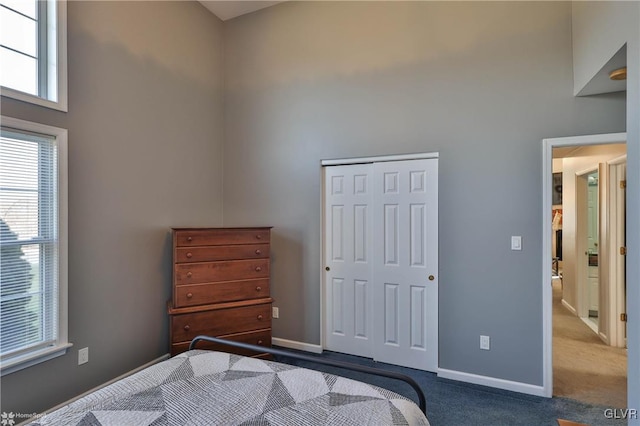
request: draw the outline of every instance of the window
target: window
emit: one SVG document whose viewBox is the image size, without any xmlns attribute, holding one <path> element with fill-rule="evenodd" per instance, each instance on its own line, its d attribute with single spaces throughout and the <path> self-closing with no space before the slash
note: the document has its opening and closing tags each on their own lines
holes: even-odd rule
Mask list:
<svg viewBox="0 0 640 426">
<path fill-rule="evenodd" d="M 0 356 L 3 375 L 48 359 L 64 354 L 69 345 L 67 341 L 67 294 L 66 183 L 66 130 L 3 117 L 0 133 Z"/>
<path fill-rule="evenodd" d="M 67 111 L 66 74 L 66 2 L 53 0 L 0 0 L 0 75 L 1 95 L 64 111 Z"/>
</svg>

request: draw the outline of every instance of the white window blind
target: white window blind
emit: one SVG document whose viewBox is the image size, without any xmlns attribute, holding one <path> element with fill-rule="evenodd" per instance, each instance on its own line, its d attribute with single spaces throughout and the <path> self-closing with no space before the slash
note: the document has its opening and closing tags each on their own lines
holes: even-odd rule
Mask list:
<svg viewBox="0 0 640 426">
<path fill-rule="evenodd" d="M 0 351 L 3 363 L 59 344 L 58 309 L 59 264 L 58 193 L 58 148 L 55 137 L 43 135 L 2 127 L 0 143 Z"/>
</svg>

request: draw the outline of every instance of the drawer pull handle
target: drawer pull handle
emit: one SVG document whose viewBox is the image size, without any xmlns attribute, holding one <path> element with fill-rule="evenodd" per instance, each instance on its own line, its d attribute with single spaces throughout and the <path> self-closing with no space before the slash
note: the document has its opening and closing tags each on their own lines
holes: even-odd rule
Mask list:
<svg viewBox="0 0 640 426">
<path fill-rule="evenodd" d="M 185 331 L 189 331 L 190 330 L 190 326 L 188 325 L 186 325 L 183 327 Z"/>
<path fill-rule="evenodd" d="M 259 286 L 257 286 L 256 289 L 257 292 L 259 292 L 263 289 Z"/>
<path fill-rule="evenodd" d="M 260 249 L 256 249 L 255 252 L 256 255 L 260 255 L 262 253 Z"/>
<path fill-rule="evenodd" d="M 254 271 L 259 272 L 263 269 L 259 266 L 254 269 L 256 270 Z"/>
<path fill-rule="evenodd" d="M 262 320 L 263 318 L 263 317 L 260 313 L 257 317 L 258 320 Z"/>
<path fill-rule="evenodd" d="M 262 239 L 262 236 L 259 234 L 257 234 L 256 237 L 256 239 Z"/>
<path fill-rule="evenodd" d="M 260 345 L 264 344 L 263 343 L 263 341 L 262 340 L 258 340 L 257 344 Z"/>
<path fill-rule="evenodd" d="M 192 241 L 192 237 L 190 235 L 188 238 L 187 236 L 187 241 L 190 242 Z"/>
<path fill-rule="evenodd" d="M 193 296 L 193 294 L 191 293 L 187 293 L 186 297 L 189 299 L 191 299 Z"/>
<path fill-rule="evenodd" d="M 193 272 L 189 272 L 185 275 L 189 278 L 191 278 L 193 274 L 191 273 Z"/>
<path fill-rule="evenodd" d="M 187 258 L 191 258 L 192 257 L 192 253 L 190 252 L 189 251 L 186 255 Z"/>
</svg>

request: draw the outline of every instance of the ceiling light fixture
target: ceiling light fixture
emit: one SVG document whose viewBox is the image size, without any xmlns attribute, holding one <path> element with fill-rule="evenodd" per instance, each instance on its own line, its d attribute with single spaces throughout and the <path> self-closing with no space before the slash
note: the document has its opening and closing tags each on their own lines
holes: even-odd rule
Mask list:
<svg viewBox="0 0 640 426">
<path fill-rule="evenodd" d="M 627 78 L 627 67 L 624 67 L 614 70 L 609 73 L 609 78 L 612 80 L 626 80 Z"/>
</svg>

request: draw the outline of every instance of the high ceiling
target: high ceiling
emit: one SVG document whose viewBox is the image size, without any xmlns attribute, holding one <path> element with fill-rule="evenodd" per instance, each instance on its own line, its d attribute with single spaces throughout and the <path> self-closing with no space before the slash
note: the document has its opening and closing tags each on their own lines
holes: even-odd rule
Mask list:
<svg viewBox="0 0 640 426">
<path fill-rule="evenodd" d="M 198 0 L 202 4 L 219 18 L 224 21 L 274 5 L 283 1 L 243 1 L 245 0 L 227 1 Z"/>
<path fill-rule="evenodd" d="M 626 91 L 626 80 L 616 81 L 610 79 L 608 74 L 612 71 L 620 68 L 626 66 L 626 45 L 623 46 L 588 84 L 577 95 L 582 96 L 622 91 Z M 223 1 L 209 0 L 200 0 L 198 1 L 223 21 L 229 20 L 239 16 L 272 6 L 287 0 L 274 1 L 232 0 Z"/>
</svg>

